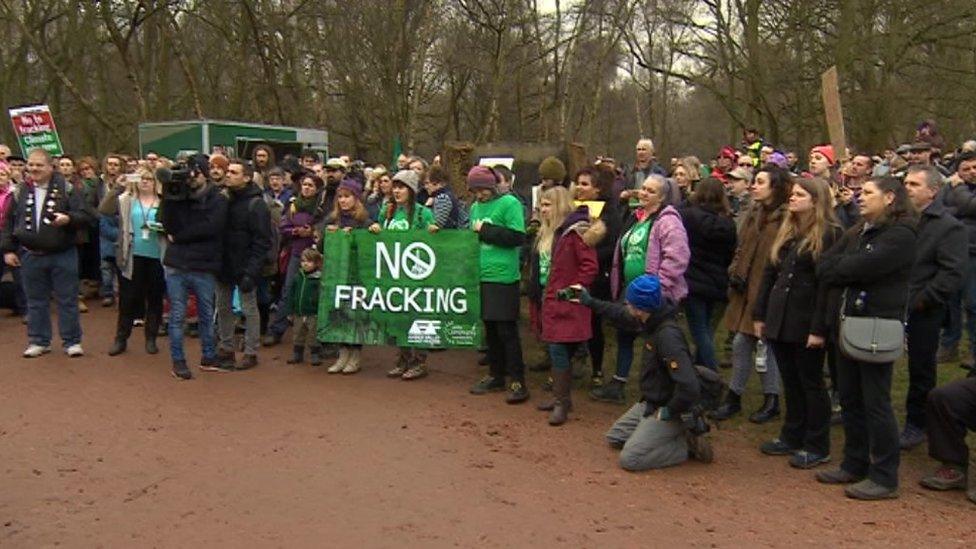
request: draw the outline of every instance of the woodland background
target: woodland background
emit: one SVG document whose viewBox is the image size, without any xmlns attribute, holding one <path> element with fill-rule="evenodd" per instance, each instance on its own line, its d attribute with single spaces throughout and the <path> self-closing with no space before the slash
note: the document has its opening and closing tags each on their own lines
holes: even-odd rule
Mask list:
<svg viewBox="0 0 976 549">
<path fill-rule="evenodd" d="M 820 73 L 831 65 L 838 65 L 849 141 L 854 148 L 879 150 L 909 139 L 919 121 L 933 117 L 951 145 L 976 134 L 976 2 L 970 0 L 445 0 L 84 0 L 0 0 L 0 101 L 6 107 L 41 101 L 50 105 L 69 153 L 134 152 L 138 122 L 211 117 L 329 129 L 333 148 L 372 161 L 388 161 L 397 137 L 406 148 L 431 157 L 447 141 L 582 142 L 590 154 L 609 154 L 629 161 L 637 136 L 653 137 L 660 157 L 689 153 L 711 158 L 722 144 L 738 143 L 742 126 L 756 126 L 775 144 L 800 150 L 827 138 L 820 96 Z M 0 139 L 13 144 L 10 124 L 3 124 Z"/>
</svg>

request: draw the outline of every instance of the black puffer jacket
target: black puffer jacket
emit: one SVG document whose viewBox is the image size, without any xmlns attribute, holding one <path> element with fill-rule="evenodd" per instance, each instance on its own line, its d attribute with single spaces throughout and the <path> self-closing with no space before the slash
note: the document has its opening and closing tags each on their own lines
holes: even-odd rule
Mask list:
<svg viewBox="0 0 976 549">
<path fill-rule="evenodd" d="M 255 183 L 250 182 L 240 190 L 228 190 L 227 222 L 223 234 L 223 264 L 218 279 L 225 284 L 239 284 L 244 276 L 249 276 L 254 283 L 261 276 L 262 268 L 272 245 L 272 236 L 270 212 L 261 190 Z"/>
<path fill-rule="evenodd" d="M 204 187 L 181 199 L 164 198 L 160 208 L 160 219 L 171 242 L 167 247 L 163 261 L 164 265 L 180 270 L 209 272 L 216 275 L 220 272 L 222 263 L 222 242 L 227 213 L 227 200 L 213 184 L 207 183 Z"/>
<path fill-rule="evenodd" d="M 725 301 L 727 297 L 727 289 L 729 281 L 728 270 L 734 255 L 737 243 L 736 226 L 733 218 L 720 215 L 692 203 L 679 209 L 688 237 L 690 256 L 689 264 L 684 276 L 689 288 L 689 295 L 711 301 Z"/>
<path fill-rule="evenodd" d="M 96 219 L 94 211 L 85 204 L 83 193 L 69 192 L 67 183 L 59 173 L 54 173 L 48 184 L 48 190 L 43 204 L 34 204 L 34 187 L 26 182 L 18 185 L 14 192 L 14 199 L 7 205 L 10 209 L 6 218 L 6 227 L 0 227 L 0 248 L 4 252 L 16 252 L 21 247 L 38 252 L 47 253 L 60 252 L 75 246 L 77 231 L 83 228 L 87 229 Z M 49 217 L 56 213 L 68 214 L 70 221 L 67 225 L 57 227 L 43 221 L 45 217 Z M 35 213 L 41 207 L 41 223 L 37 225 Z"/>
<path fill-rule="evenodd" d="M 864 316 L 903 320 L 905 316 L 910 276 L 916 253 L 916 231 L 912 223 L 905 221 L 893 221 L 870 227 L 862 223 L 848 230 L 836 244 L 823 255 L 817 267 L 817 276 L 825 283 L 832 287 L 844 289 L 846 297 L 846 313 L 853 316 Z"/>
</svg>

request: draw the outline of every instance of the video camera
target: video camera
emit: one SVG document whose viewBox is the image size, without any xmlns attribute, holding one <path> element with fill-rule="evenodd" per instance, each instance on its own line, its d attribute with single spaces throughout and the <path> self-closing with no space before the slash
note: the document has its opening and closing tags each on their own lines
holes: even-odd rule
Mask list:
<svg viewBox="0 0 976 549">
<path fill-rule="evenodd" d="M 161 182 L 164 200 L 184 200 L 188 198 L 190 190 L 190 182 L 195 179 L 198 175 L 202 174 L 209 179 L 209 160 L 207 156 L 202 154 L 195 154 L 169 168 L 159 168 L 156 172 L 156 179 Z"/>
</svg>

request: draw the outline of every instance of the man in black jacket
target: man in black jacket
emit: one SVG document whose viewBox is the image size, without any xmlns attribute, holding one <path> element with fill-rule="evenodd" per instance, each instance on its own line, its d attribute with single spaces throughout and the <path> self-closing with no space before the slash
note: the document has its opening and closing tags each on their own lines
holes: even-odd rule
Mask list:
<svg viewBox="0 0 976 549">
<path fill-rule="evenodd" d="M 225 184 L 229 199 L 226 227 L 223 236 L 223 265 L 218 277 L 216 297 L 219 340 L 218 358 L 222 370 L 247 369 L 257 366 L 257 350 L 260 343 L 260 317 L 257 304 L 256 286 L 261 276 L 263 266 L 272 245 L 270 212 L 261 190 L 253 181 L 253 169 L 249 164 L 233 161 L 226 169 Z M 232 310 L 233 292 L 235 286 L 239 289 L 240 304 L 246 320 L 244 348 L 244 357 L 239 365 L 235 364 L 233 339 L 236 320 Z"/>
<path fill-rule="evenodd" d="M 626 292 L 626 303 L 620 304 L 594 299 L 581 287 L 580 302 L 592 308 L 594 312 L 621 328 L 644 333 L 646 337 L 640 380 L 641 399 L 615 422 L 605 436 L 612 446 L 622 448 L 619 458 L 621 467 L 630 471 L 640 471 L 677 465 L 687 460 L 689 455 L 706 463 L 712 460 L 712 449 L 704 432 L 688 430 L 682 416 L 692 412 L 700 402 L 701 386 L 682 331 L 674 319 L 676 308 L 662 296 L 659 279 L 652 275 L 641 275 L 629 285 Z"/>
<path fill-rule="evenodd" d="M 948 303 L 950 320 L 942 339 L 939 354 L 940 362 L 952 362 L 958 359 L 958 344 L 962 337 L 963 327 L 963 312 L 965 312 L 965 328 L 970 342 L 970 356 L 962 358 L 963 364 L 973 364 L 976 353 L 976 151 L 959 155 L 956 174 L 948 178 L 948 184 L 944 186 L 940 196 L 947 209 L 966 227 L 969 240 L 966 274 L 961 291 Z"/>
<path fill-rule="evenodd" d="M 28 155 L 26 180 L 18 185 L 6 216 L 6 226 L 2 228 L 0 243 L 6 265 L 13 268 L 21 267 L 21 277 L 27 301 L 27 328 L 29 343 L 22 356 L 33 359 L 49 352 L 52 335 L 49 302 L 53 292 L 57 306 L 59 331 L 65 351 L 71 357 L 83 356 L 78 301 L 79 281 L 77 252 L 75 237 L 78 230 L 89 226 L 94 220 L 94 212 L 86 207 L 82 193 L 72 193 L 63 177 L 55 171 L 52 156 L 45 149 L 33 149 Z"/>
<path fill-rule="evenodd" d="M 168 331 L 174 376 L 180 379 L 191 379 L 192 375 L 187 366 L 183 346 L 183 326 L 186 314 L 188 295 L 191 291 L 196 295 L 202 351 L 201 367 L 212 368 L 218 364 L 213 326 L 215 277 L 222 269 L 222 239 L 227 213 L 227 200 L 208 179 L 208 160 L 204 154 L 191 157 L 188 183 L 168 183 L 169 177 L 162 173 L 159 178 L 165 184 L 160 216 L 169 243 L 163 258 L 168 295 L 171 304 Z"/>
<path fill-rule="evenodd" d="M 907 193 L 915 206 L 921 214 L 917 229 L 917 241 L 916 256 L 910 279 L 909 312 L 907 328 L 909 385 L 906 401 L 906 420 L 898 441 L 902 450 L 910 449 L 925 441 L 926 412 L 925 406 L 928 393 L 935 387 L 939 331 L 945 316 L 947 302 L 955 296 L 963 284 L 968 256 L 968 236 L 962 223 L 954 218 L 936 198 L 942 185 L 942 175 L 932 166 L 913 165 L 909 167 L 904 182 Z"/>
</svg>

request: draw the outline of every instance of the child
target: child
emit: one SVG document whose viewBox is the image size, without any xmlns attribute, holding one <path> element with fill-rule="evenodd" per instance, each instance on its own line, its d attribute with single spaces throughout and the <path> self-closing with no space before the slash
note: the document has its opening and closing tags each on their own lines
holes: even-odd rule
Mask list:
<svg viewBox="0 0 976 549">
<path fill-rule="evenodd" d="M 439 166 L 433 166 L 429 171 L 425 185 L 429 197 L 425 205 L 432 210 L 436 226 L 441 229 L 452 229 L 465 228 L 468 224 L 468 213 L 464 204 L 456 198 L 449 186 L 449 178 L 446 170 Z"/>
<path fill-rule="evenodd" d="M 333 232 L 340 230 L 349 232 L 354 229 L 368 228 L 371 223 L 370 218 L 362 201 L 363 187 L 357 180 L 350 178 L 345 178 L 340 183 L 337 191 L 334 209 L 327 221 L 326 231 Z M 338 360 L 327 369 L 328 373 L 354 374 L 360 370 L 360 358 L 362 345 L 352 345 L 344 344 L 340 346 Z"/>
<path fill-rule="evenodd" d="M 389 202 L 385 212 L 381 212 L 382 224 L 374 223 L 368 228 L 371 232 L 378 233 L 382 230 L 397 231 L 426 230 L 436 232 L 439 228 L 434 222 L 434 218 L 430 209 L 416 202 L 416 197 L 419 185 L 419 176 L 413 170 L 401 170 L 394 175 L 392 193 L 393 201 Z M 408 380 L 418 379 L 427 376 L 427 350 L 405 347 L 400 347 L 396 366 L 387 373 L 387 377 Z"/>
<path fill-rule="evenodd" d="M 294 337 L 293 357 L 286 362 L 290 364 L 300 364 L 304 359 L 304 350 L 307 345 L 309 349 L 311 366 L 318 366 L 322 364 L 320 353 L 320 346 L 316 338 L 319 287 L 320 283 L 322 260 L 322 255 L 313 248 L 307 248 L 300 255 L 300 270 L 296 275 L 290 289 L 288 298 L 294 317 L 293 321 Z"/>
</svg>

